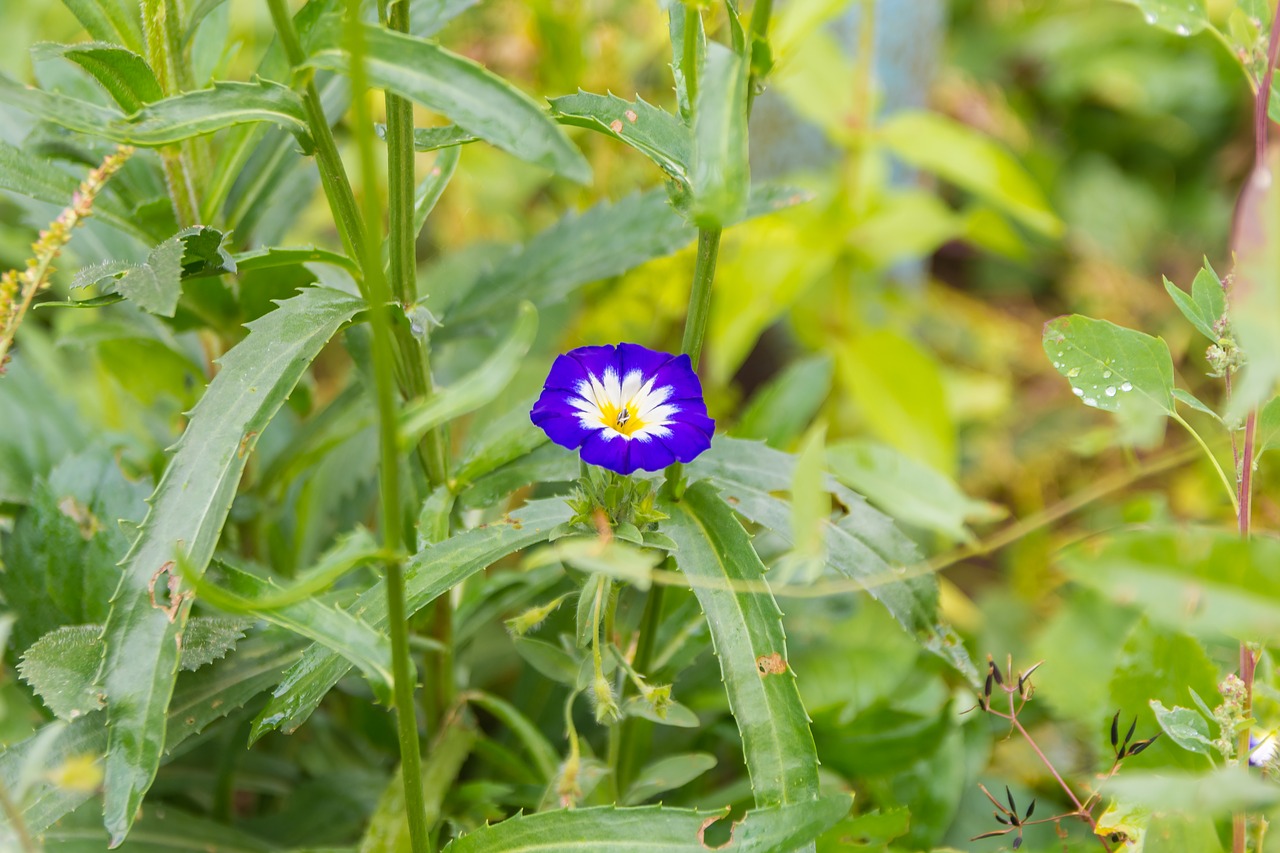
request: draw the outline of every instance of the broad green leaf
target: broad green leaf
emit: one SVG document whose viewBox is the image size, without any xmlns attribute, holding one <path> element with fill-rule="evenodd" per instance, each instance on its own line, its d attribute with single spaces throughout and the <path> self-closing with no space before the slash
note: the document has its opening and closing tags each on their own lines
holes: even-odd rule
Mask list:
<svg viewBox="0 0 1280 853">
<path fill-rule="evenodd" d="M 992 521 L 1004 515 L 998 506 L 966 496 L 951 478 L 880 443 L 858 440 L 850 440 L 828 447 L 827 458 L 831 472 L 841 482 L 865 496 L 887 514 L 900 521 L 939 533 L 954 542 L 973 541 L 973 535 L 966 525 L 969 521 Z"/>
<path fill-rule="evenodd" d="M 731 853 L 762 853 L 793 849 L 813 839 L 846 814 L 852 802 L 847 795 L 837 794 L 806 802 L 752 810 L 733 826 L 732 837 L 721 846 L 711 848 L 704 840 L 704 834 L 723 812 L 709 812 L 653 806 L 623 808 L 612 806 L 557 810 L 518 816 L 477 829 L 457 839 L 444 848 L 444 853 L 531 853 L 535 851 L 565 850 L 568 839 L 573 847 L 603 853 L 680 853 L 705 853 L 709 848 Z"/>
<path fill-rule="evenodd" d="M 1263 452 L 1280 446 L 1280 397 L 1275 397 L 1261 407 L 1258 414 L 1255 437 L 1256 446 L 1255 457 Z"/>
<path fill-rule="evenodd" d="M 142 54 L 146 48 L 137 4 L 124 0 L 62 0 L 64 4 L 81 23 L 92 38 L 105 42 L 112 42 L 123 45 L 136 54 Z"/>
<path fill-rule="evenodd" d="M 1202 0 L 1122 0 L 1140 9 L 1147 23 L 1169 32 L 1182 36 L 1194 35 L 1211 26 L 1205 4 Z"/>
<path fill-rule="evenodd" d="M 1044 326 L 1043 349 L 1057 371 L 1069 380 L 1074 393 L 1085 405 L 1111 412 L 1158 411 L 1170 415 L 1174 414 L 1172 357 L 1164 340 L 1104 321 L 1077 315 L 1055 318 Z"/>
<path fill-rule="evenodd" d="M 463 532 L 419 552 L 405 565 L 406 607 L 410 616 L 463 580 L 513 552 L 545 540 L 555 526 L 569 520 L 570 510 L 561 498 L 529 503 L 503 521 Z M 290 733 L 302 724 L 331 688 L 350 668 L 348 661 L 325 647 L 311 646 L 278 686 L 271 701 L 255 720 L 252 737 L 256 739 L 276 727 Z M 384 630 L 387 623 L 385 589 L 380 581 L 364 593 L 349 609 L 350 613 L 378 630 Z"/>
<path fill-rule="evenodd" d="M 415 2 L 410 7 L 410 31 L 417 36 L 426 38 L 434 35 L 453 19 L 471 7 L 477 4 L 480 0 L 432 0 L 432 2 Z"/>
<path fill-rule="evenodd" d="M 538 673 L 555 682 L 571 687 L 576 687 L 579 681 L 582 668 L 582 662 L 563 648 L 553 643 L 528 637 L 513 638 L 514 647 L 518 655 Z"/>
<path fill-rule="evenodd" d="M 185 44 L 191 41 L 203 20 L 229 0 L 200 0 L 195 6 L 190 13 L 184 29 L 183 42 Z"/>
<path fill-rule="evenodd" d="M 3 587 L 7 607 L 23 616 L 14 627 L 15 648 L 26 649 L 45 633 L 59 626 L 105 622 L 111 597 L 119 578 L 118 562 L 129 546 L 130 536 L 120 522 L 135 524 L 145 516 L 148 482 L 130 482 L 107 449 L 91 449 L 67 453 L 50 474 L 25 481 L 27 506 L 16 516 L 12 531 L 1 538 L 6 569 Z M 17 429 L 39 428 L 41 423 L 18 420 L 18 412 L 35 415 L 37 407 L 24 407 L 20 398 L 0 396 L 0 406 L 5 407 L 5 422 Z M 10 383 L 20 380 L 15 369 L 5 376 L 0 393 L 14 391 Z M 43 443 L 47 437 L 40 433 L 37 437 Z"/>
<path fill-rule="evenodd" d="M 746 533 L 731 510 L 708 483 L 694 483 L 679 502 L 662 501 L 661 507 L 670 517 L 661 527 L 677 543 L 679 568 L 689 580 L 705 614 L 719 663 L 730 707 L 742 737 L 744 756 L 758 805 L 805 803 L 818 795 L 817 756 L 808 721 L 788 659 L 780 612 L 763 574 L 765 570 Z M 734 591 L 730 585 L 740 582 L 752 588 L 748 591 Z"/>
<path fill-rule="evenodd" d="M 1275 185 L 1280 169 L 1280 148 L 1272 147 L 1265 163 L 1257 164 L 1241 194 L 1236 218 L 1239 223 L 1232 248 L 1237 262 L 1229 309 L 1231 330 L 1246 359 L 1246 366 L 1234 385 L 1226 416 L 1229 421 L 1242 420 L 1248 411 L 1273 396 L 1280 373 L 1280 194 Z"/>
<path fill-rule="evenodd" d="M 494 399 L 511 381 L 532 344 L 537 330 L 537 311 L 526 301 L 521 306 L 510 334 L 480 365 L 448 387 L 437 391 L 432 397 L 406 406 L 401 415 L 399 439 L 402 446 L 412 446 L 429 430 L 475 410 Z"/>
<path fill-rule="evenodd" d="M 208 226 L 194 226 L 180 231 L 177 236 L 183 243 L 182 278 L 196 278 L 238 272 L 235 260 L 228 247 L 231 241 L 231 235 Z"/>
<path fill-rule="evenodd" d="M 1164 771 L 1157 773 L 1129 771 L 1118 775 L 1108 786 L 1118 798 L 1162 812 L 1225 817 L 1235 810 L 1259 811 L 1280 804 L 1280 788 L 1236 766 L 1200 773 Z"/>
<path fill-rule="evenodd" d="M 278 681 L 282 670 L 297 657 L 296 648 L 279 635 L 266 635 L 241 642 L 233 654 L 197 672 L 184 674 L 179 678 L 169 709 L 165 748 L 169 753 L 189 737 L 203 730 L 209 723 L 235 711 L 256 695 Z M 42 770 L 88 755 L 99 756 L 107 749 L 108 733 L 103 715 L 96 713 L 83 716 L 68 725 L 56 738 L 47 752 L 39 734 L 0 753 L 0 781 L 11 791 L 15 791 L 27 762 L 38 761 L 37 777 L 32 788 L 21 801 L 21 812 L 30 832 L 40 833 L 92 796 L 83 790 L 58 787 Z M 8 823 L 7 819 L 0 814 L 0 843 L 5 840 Z"/>
<path fill-rule="evenodd" d="M 145 104 L 161 99 L 163 94 L 153 72 L 143 57 L 119 45 L 102 42 L 88 42 L 76 44 L 55 46 L 54 51 L 84 68 L 103 86 L 120 107 L 128 113 L 136 112 Z"/>
<path fill-rule="evenodd" d="M 1134 853 L 1144 853 L 1146 833 L 1151 819 L 1151 811 L 1146 807 L 1127 802 L 1117 800 L 1113 798 L 1106 809 L 1097 819 L 1095 834 L 1106 838 L 1117 832 L 1127 840 L 1126 844 L 1130 846 Z"/>
<path fill-rule="evenodd" d="M 714 756 L 708 753 L 700 753 L 694 752 L 665 757 L 657 760 L 642 768 L 623 798 L 622 805 L 635 805 L 659 794 L 682 787 L 713 768 L 717 762 Z"/>
<path fill-rule="evenodd" d="M 79 182 L 52 163 L 0 141 L 0 189 L 54 205 L 63 206 L 70 204 Z M 108 192 L 97 197 L 94 206 L 94 216 L 145 242 L 151 242 L 147 234 L 132 221 L 133 214 Z M 5 78 L 0 74 L 0 101 L 4 100 Z"/>
<path fill-rule="evenodd" d="M 469 442 L 453 475 L 460 491 L 478 478 L 514 460 L 519 459 L 547 442 L 547 435 L 530 422 L 529 414 L 535 398 L 527 397 L 512 405 L 506 413 L 496 418 L 488 419 L 476 427 L 468 437 Z"/>
<path fill-rule="evenodd" d="M 582 127 L 614 137 L 642 153 L 662 169 L 668 176 L 685 184 L 689 183 L 689 166 L 692 154 L 692 138 L 689 128 L 678 118 L 638 98 L 631 103 L 612 95 L 599 95 L 579 90 L 578 94 L 550 99 L 553 116 L 563 124 Z"/>
<path fill-rule="evenodd" d="M 591 168 L 547 114 L 527 95 L 472 60 L 446 50 L 433 42 L 375 27 L 366 28 L 368 50 L 367 69 L 371 85 L 394 92 L 445 116 L 463 129 L 528 162 L 536 163 L 579 183 L 590 181 Z M 331 40 L 311 56 L 313 66 L 345 72 L 348 58 Z"/>
<path fill-rule="evenodd" d="M 195 572 L 203 572 L 218 540 L 251 448 L 323 345 L 364 303 L 338 291 L 310 287 L 249 325 L 250 334 L 221 358 L 221 369 L 196 407 L 155 492 L 138 537 L 126 558 L 106 626 L 102 682 L 107 694 L 111 734 L 105 769 L 106 800 L 105 823 L 115 842 L 123 839 L 154 776 L 165 738 L 165 718 L 178 663 L 178 637 L 184 628 L 191 601 L 178 584 L 175 563 L 181 547 Z"/>
<path fill-rule="evenodd" d="M 692 221 L 701 228 L 723 228 L 740 219 L 746 211 L 749 189 L 747 125 L 747 93 L 750 68 L 743 57 L 717 42 L 707 44 L 705 61 L 700 64 L 699 82 L 694 105 L 692 162 L 689 170 L 692 199 Z"/>
<path fill-rule="evenodd" d="M 102 654 L 101 640 L 103 629 L 101 623 L 61 627 L 48 633 L 25 651 L 17 668 L 22 677 L 56 717 L 69 721 L 103 706 L 103 697 L 94 685 Z M 183 637 L 180 664 L 182 670 L 193 671 L 223 658 L 243 637 L 247 622 L 215 617 L 195 617 L 190 619 Z"/>
<path fill-rule="evenodd" d="M 865 847 L 865 853 L 884 853 L 887 849 L 887 843 L 908 833 L 912 815 L 907 806 L 899 806 L 883 812 L 876 810 L 844 819 L 836 824 L 817 841 L 817 853 L 846 853 L 849 849 L 849 839 L 857 839 L 858 847 Z"/>
<path fill-rule="evenodd" d="M 736 436 L 747 439 L 761 439 L 774 448 L 782 449 L 804 432 L 830 393 L 833 374 L 833 361 L 829 355 L 822 354 L 793 362 L 756 392 L 745 407 L 733 431 Z"/>
<path fill-rule="evenodd" d="M 1246 541 L 1229 530 L 1187 526 L 1176 529 L 1127 529 L 1094 538 L 1067 549 L 1060 555 L 1059 564 L 1071 579 L 1095 588 L 1118 602 L 1141 607 L 1153 621 L 1205 636 L 1225 635 L 1251 641 L 1270 641 L 1280 638 L 1280 539 L 1260 534 Z"/>
<path fill-rule="evenodd" d="M 1199 711 L 1174 705 L 1172 709 L 1165 707 L 1157 698 L 1150 701 L 1151 708 L 1162 731 L 1183 749 L 1208 756 L 1214 755 L 1215 751 L 1209 736 L 1209 728 L 1208 723 Z"/>
<path fill-rule="evenodd" d="M 867 504 L 862 497 L 829 480 L 828 487 L 848 513 L 828 525 L 827 554 L 831 566 L 841 574 L 862 584 L 869 594 L 880 601 L 906 631 L 930 651 L 942 657 L 976 685 L 981 683 L 963 645 L 950 627 L 939 621 L 937 612 L 938 586 L 933 575 L 901 576 L 905 567 L 921 559 L 913 543 L 894 526 L 892 520 Z M 789 529 L 789 509 L 785 501 L 773 496 L 790 488 L 795 458 L 759 443 L 718 436 L 709 450 L 687 468 L 690 479 L 710 479 L 732 503 L 735 511 L 786 540 Z"/>
<path fill-rule="evenodd" d="M 907 163 L 932 173 L 971 192 L 995 206 L 1027 227 L 1046 236 L 1057 237 L 1063 230 L 1062 222 L 1051 209 L 1041 190 L 1018 162 L 995 142 L 972 129 L 939 113 L 900 112 L 887 120 L 876 132 L 879 139 L 896 156 Z"/>
<path fill-rule="evenodd" d="M 260 79 L 254 83 L 216 82 L 212 88 L 183 93 L 148 104 L 110 130 L 121 140 L 136 145 L 157 147 L 208 134 L 230 127 L 258 122 L 274 123 L 294 135 L 304 152 L 310 151 L 312 144 L 300 96 L 287 87 L 267 80 Z"/>
<path fill-rule="evenodd" d="M 224 823 L 204 818 L 167 805 L 163 808 L 148 809 L 144 812 L 127 846 L 123 848 L 128 853 L 170 853 L 189 850 L 204 853 L 270 853 L 280 848 Z M 101 817 L 95 804 L 87 804 L 45 832 L 43 840 L 43 853 L 99 853 L 107 847 L 109 837 L 101 826 Z"/>
<path fill-rule="evenodd" d="M 232 256 L 237 271 L 243 273 L 286 266 L 302 265 L 308 263 L 322 263 L 339 267 L 353 273 L 357 271 L 357 265 L 345 255 L 311 246 L 298 247 L 266 247 L 239 253 Z"/>
<path fill-rule="evenodd" d="M 1226 303 L 1225 290 L 1221 281 L 1206 259 L 1203 267 L 1196 275 L 1193 281 L 1190 296 L 1167 278 L 1163 279 L 1165 288 L 1185 318 L 1210 341 L 1217 343 L 1222 336 L 1220 324 L 1226 314 Z"/>
</svg>

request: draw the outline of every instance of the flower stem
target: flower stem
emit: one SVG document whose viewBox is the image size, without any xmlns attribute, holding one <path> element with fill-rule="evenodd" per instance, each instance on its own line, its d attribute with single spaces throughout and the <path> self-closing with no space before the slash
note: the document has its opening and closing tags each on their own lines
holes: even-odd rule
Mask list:
<svg viewBox="0 0 1280 853">
<path fill-rule="evenodd" d="M 141 11 L 148 62 L 154 72 L 161 91 L 166 96 L 174 95 L 190 83 L 186 64 L 182 60 L 181 37 L 181 17 L 175 0 L 142 0 Z M 198 223 L 200 209 L 192 176 L 192 146 L 187 143 L 166 146 L 160 149 L 161 164 L 179 226 L 187 227 Z"/>
<path fill-rule="evenodd" d="M 397 450 L 398 409 L 393 374 L 394 354 L 389 306 L 392 300 L 389 284 L 383 274 L 380 256 L 369 237 L 379 231 L 381 211 L 372 136 L 372 122 L 366 97 L 365 42 L 360 0 L 347 0 L 344 33 L 349 58 L 353 110 L 364 197 L 363 239 L 357 244 L 363 263 L 366 290 L 369 295 L 380 447 L 380 479 L 384 543 L 388 549 L 398 553 L 405 543 L 400 502 L 399 462 Z M 413 853 L 423 853 L 433 848 L 426 816 L 413 678 L 410 662 L 403 571 L 399 557 L 387 560 L 386 583 L 396 712 L 407 819 Z"/>
<path fill-rule="evenodd" d="M 721 229 L 699 229 L 696 261 L 688 309 L 680 352 L 689 355 L 695 371 L 699 363 L 704 342 L 711 304 L 712 287 L 717 261 Z"/>
</svg>

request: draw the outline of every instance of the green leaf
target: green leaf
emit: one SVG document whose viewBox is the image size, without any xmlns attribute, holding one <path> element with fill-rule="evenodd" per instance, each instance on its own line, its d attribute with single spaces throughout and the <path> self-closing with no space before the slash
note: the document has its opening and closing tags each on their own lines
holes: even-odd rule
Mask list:
<svg viewBox="0 0 1280 853">
<path fill-rule="evenodd" d="M 213 721 L 233 712 L 279 679 L 281 670 L 297 657 L 296 649 L 277 635 L 267 635 L 243 641 L 231 655 L 195 673 L 184 673 L 179 679 L 169 708 L 165 750 L 171 752 L 185 740 L 203 729 Z M 17 790 L 26 766 L 33 761 L 37 764 L 36 780 L 20 804 L 21 814 L 30 832 L 40 833 L 87 800 L 92 793 L 59 786 L 42 771 L 86 755 L 100 755 L 107 749 L 108 733 L 102 715 L 94 713 L 83 716 L 66 726 L 51 744 L 43 741 L 40 733 L 0 753 L 0 782 L 11 791 Z M 0 815 L 0 842 L 4 839 L 8 819 Z"/>
<path fill-rule="evenodd" d="M 185 249 L 182 239 L 176 236 L 155 247 L 149 254 L 146 262 L 129 270 L 114 284 L 114 290 L 150 313 L 173 318 L 181 292 L 182 259 Z"/>
<path fill-rule="evenodd" d="M 672 67 L 679 115 L 687 126 L 693 122 L 693 108 L 688 85 L 690 68 L 695 71 L 705 63 L 706 39 L 700 12 L 682 3 L 668 3 L 669 35 L 672 53 Z M 693 53 L 689 56 L 684 55 L 685 27 L 691 20 L 697 30 L 693 35 Z"/>
<path fill-rule="evenodd" d="M 413 142 L 414 150 L 420 152 L 428 152 L 478 141 L 480 137 L 474 135 L 453 124 L 438 127 L 422 128 L 415 128 L 413 134 Z M 386 125 L 380 123 L 375 126 L 375 130 L 379 138 L 385 141 L 386 135 Z"/>
<path fill-rule="evenodd" d="M 1245 541 L 1231 531 L 1188 526 L 1176 529 L 1127 529 L 1094 538 L 1063 551 L 1058 562 L 1069 577 L 1096 589 L 1116 601 L 1141 607 L 1151 619 L 1167 626 L 1205 636 L 1228 636 L 1255 642 L 1280 640 L 1280 539 L 1262 534 Z"/>
<path fill-rule="evenodd" d="M 1227 414 L 1228 421 L 1243 420 L 1247 411 L 1273 396 L 1276 383 L 1280 376 L 1280 221 L 1280 194 L 1275 185 L 1280 173 L 1280 149 L 1271 149 L 1266 162 L 1256 166 L 1239 199 L 1237 220 L 1240 224 L 1232 248 L 1237 261 L 1229 315 L 1233 334 L 1247 361 L 1238 381 L 1234 382 Z"/>
<path fill-rule="evenodd" d="M 405 565 L 406 607 L 410 616 L 459 583 L 505 556 L 530 545 L 544 541 L 552 528 L 569 520 L 572 513 L 561 498 L 530 502 L 503 521 L 463 532 L 419 552 Z M 279 728 L 290 733 L 303 723 L 328 691 L 351 667 L 347 661 L 329 649 L 313 645 L 306 650 L 301 661 L 290 670 L 275 692 L 273 699 L 255 720 L 252 737 L 256 739 L 269 730 Z M 349 609 L 350 613 L 378 630 L 385 629 L 387 622 L 385 589 L 380 581 L 364 593 Z"/>
<path fill-rule="evenodd" d="M 310 246 L 298 247 L 266 247 L 235 254 L 231 257 L 236 270 L 242 273 L 288 266 L 302 265 L 308 263 L 324 263 L 354 272 L 358 271 L 355 263 L 344 255 L 331 251 Z"/>
<path fill-rule="evenodd" d="M 833 375 L 833 360 L 828 354 L 821 354 L 793 362 L 756 392 L 746 406 L 733 430 L 739 438 L 763 440 L 772 447 L 781 449 L 801 435 L 816 415 L 830 392 Z"/>
<path fill-rule="evenodd" d="M 521 365 L 533 342 L 537 329 L 537 311 L 526 301 L 521 306 L 510 333 L 504 341 L 475 369 L 446 388 L 438 391 L 430 398 L 406 406 L 401 414 L 399 438 L 402 447 L 412 446 L 429 430 L 475 410 L 494 399 L 509 383 Z"/>
<path fill-rule="evenodd" d="M 692 155 L 692 136 L 688 127 L 678 118 L 638 98 L 631 103 L 612 95 L 599 95 L 579 90 L 578 94 L 550 99 L 553 115 L 562 124 L 583 127 L 618 139 L 646 156 L 672 178 L 687 185 L 689 181 L 689 166 Z"/>
<path fill-rule="evenodd" d="M 1258 414 L 1255 437 L 1257 447 L 1255 457 L 1263 452 L 1280 446 L 1280 397 L 1275 397 L 1262 406 Z"/>
<path fill-rule="evenodd" d="M 138 54 L 116 44 L 101 42 L 87 42 L 78 44 L 53 46 L 52 51 L 78 64 L 91 74 L 107 91 L 120 107 L 129 113 L 135 112 L 148 103 L 161 99 L 163 94 L 154 74 L 144 58 Z"/>
<path fill-rule="evenodd" d="M 713 768 L 717 762 L 714 756 L 708 753 L 693 752 L 680 754 L 659 759 L 642 768 L 622 800 L 622 805 L 635 805 L 661 793 L 682 787 Z"/>
<path fill-rule="evenodd" d="M 1166 31 L 1182 36 L 1189 36 L 1200 32 L 1211 25 L 1203 0 L 1122 0 L 1138 8 L 1142 13 L 1147 23 Z"/>
<path fill-rule="evenodd" d="M 602 853 L 646 853 L 658 851 L 704 853 L 709 849 L 702 836 L 709 826 L 727 812 L 709 812 L 653 806 L 631 807 L 602 806 L 589 808 L 563 809 L 519 816 L 477 829 L 453 841 L 443 850 L 447 853 L 528 853 L 565 848 L 565 844 Z M 806 802 L 752 810 L 733 826 L 732 839 L 715 849 L 735 853 L 759 853 L 793 849 L 813 839 L 846 814 L 851 802 L 847 795 L 838 794 Z"/>
<path fill-rule="evenodd" d="M 1198 711 L 1178 706 L 1171 709 L 1167 708 L 1157 699 L 1152 699 L 1150 706 L 1162 731 L 1173 741 L 1186 750 L 1211 757 L 1215 752 L 1209 736 L 1208 722 Z"/>
<path fill-rule="evenodd" d="M 300 96 L 287 87 L 271 81 L 260 79 L 253 83 L 216 82 L 212 88 L 183 93 L 151 103 L 114 126 L 111 131 L 122 141 L 141 146 L 157 147 L 205 135 L 230 127 L 258 122 L 275 124 L 294 135 L 304 152 L 310 151 L 313 146 Z"/>
<path fill-rule="evenodd" d="M 195 278 L 237 273 L 238 269 L 235 259 L 227 247 L 231 242 L 231 235 L 208 226 L 195 226 L 181 230 L 177 236 L 183 241 L 184 251 L 182 257 L 182 279 Z"/>
<path fill-rule="evenodd" d="M 1195 410 L 1212 417 L 1220 423 L 1223 419 L 1206 404 L 1188 392 L 1182 389 L 1174 388 L 1172 392 L 1174 399 Z"/>
<path fill-rule="evenodd" d="M 103 696 L 93 686 L 101 658 L 101 625 L 76 625 L 59 628 L 47 634 L 24 652 L 17 668 L 20 675 L 57 718 L 71 720 L 103 707 Z"/>
<path fill-rule="evenodd" d="M 1190 296 L 1167 278 L 1163 279 L 1165 288 L 1184 317 L 1209 340 L 1216 344 L 1221 337 L 1220 324 L 1226 313 L 1225 289 L 1221 281 L 1206 259 L 1203 267 L 1194 278 Z"/>
<path fill-rule="evenodd" d="M 544 641 L 528 637 L 513 638 L 514 647 L 518 655 L 538 673 L 555 682 L 574 688 L 578 683 L 581 670 L 581 662 L 566 650 L 557 645 Z"/>
<path fill-rule="evenodd" d="M 495 717 L 512 732 L 522 744 L 543 780 L 549 782 L 555 777 L 559 760 L 558 754 L 540 730 L 515 706 L 501 698 L 481 691 L 472 690 L 463 695 L 469 704 L 482 709 Z"/>
<path fill-rule="evenodd" d="M 1133 803 L 1166 813 L 1226 817 L 1234 811 L 1255 811 L 1272 808 L 1280 802 L 1280 788 L 1237 767 L 1229 767 L 1204 773 L 1196 773 L 1165 771 L 1160 773 L 1129 771 L 1119 775 L 1108 785 L 1116 796 Z"/>
<path fill-rule="evenodd" d="M 460 158 L 460 148 L 454 147 L 445 150 L 439 155 L 428 173 L 418 185 L 415 191 L 414 204 L 414 233 L 419 235 L 427 219 L 453 176 Z"/>
<path fill-rule="evenodd" d="M 194 671 L 224 658 L 245 635 L 252 623 L 241 619 L 202 616 L 190 618 L 183 636 L 183 643 L 179 668 L 186 671 Z"/>
<path fill-rule="evenodd" d="M 661 507 L 671 517 L 661 527 L 677 544 L 678 564 L 691 584 L 705 614 L 720 665 L 730 707 L 741 734 L 745 759 L 758 805 L 789 804 L 806 801 L 818 796 L 817 756 L 807 717 L 789 664 L 780 611 L 764 579 L 764 568 L 748 536 L 729 508 L 708 483 L 694 483 L 679 502 L 662 502 Z M 753 586 L 750 591 L 734 592 L 725 583 Z"/>
<path fill-rule="evenodd" d="M 480 0 L 433 0 L 433 2 L 417 2 L 410 5 L 410 31 L 417 36 L 426 38 L 434 35 L 453 19 L 469 8 L 477 4 Z"/>
<path fill-rule="evenodd" d="M 1044 327 L 1043 347 L 1058 372 L 1069 380 L 1075 394 L 1088 406 L 1119 413 L 1137 410 L 1146 412 L 1157 411 L 1170 415 L 1174 414 L 1172 357 L 1163 339 L 1151 336 L 1104 321 L 1076 315 L 1050 320 Z"/>
<path fill-rule="evenodd" d="M 831 515 L 832 502 L 825 485 L 827 476 L 825 455 L 826 425 L 819 424 L 807 436 L 797 453 L 790 490 L 791 505 L 790 522 L 791 551 L 780 570 L 777 579 L 779 583 L 788 583 L 798 578 L 816 580 L 826 561 L 826 527 Z"/>
<path fill-rule="evenodd" d="M 174 563 L 181 547 L 195 572 L 203 572 L 218 541 L 250 449 L 321 348 L 364 304 L 338 291 L 310 287 L 249 325 L 250 334 L 221 358 L 221 369 L 191 414 L 190 421 L 150 502 L 151 508 L 127 557 L 107 622 L 102 680 L 107 694 L 111 738 L 105 766 L 105 823 L 115 842 L 123 839 L 154 776 L 164 742 L 166 713 L 178 664 L 178 637 L 184 627 L 191 600 L 179 591 Z"/>
<path fill-rule="evenodd" d="M 580 183 L 587 183 L 592 175 L 589 165 L 545 112 L 527 95 L 475 62 L 446 50 L 433 42 L 375 27 L 366 27 L 368 73 L 371 86 L 395 92 L 441 114 L 465 130 L 526 161 L 538 164 Z M 339 71 L 347 70 L 347 55 L 336 45 L 336 31 L 331 31 L 330 39 L 309 60 L 316 67 Z"/>
<path fill-rule="evenodd" d="M 930 651 L 946 660 L 977 686 L 981 683 L 966 651 L 950 627 L 940 622 L 937 615 L 938 589 L 936 578 L 929 574 L 900 579 L 900 568 L 920 560 L 914 544 L 895 527 L 892 520 L 867 504 L 862 497 L 829 480 L 828 487 L 848 513 L 827 526 L 827 554 L 831 566 L 844 575 L 863 584 L 868 593 L 882 603 L 904 629 Z M 687 468 L 691 479 L 710 479 L 733 504 L 735 511 L 786 540 L 789 528 L 789 510 L 786 503 L 773 495 L 788 490 L 793 477 L 794 457 L 759 444 L 718 435 L 711 448 Z"/>
<path fill-rule="evenodd" d="M 907 111 L 896 114 L 878 128 L 877 136 L 893 154 L 905 162 L 936 175 L 975 194 L 1034 231 L 1049 237 L 1058 237 L 1064 225 L 1050 207 L 1041 190 L 1018 162 L 998 144 L 970 128 L 940 114 Z"/>
<path fill-rule="evenodd" d="M 746 107 L 749 72 L 748 63 L 742 56 L 715 42 L 707 44 L 705 60 L 701 65 L 694 107 L 692 164 L 689 172 L 692 197 L 692 220 L 699 228 L 724 228 L 745 214 L 749 192 L 749 175 Z"/>
<path fill-rule="evenodd" d="M 125 46 L 134 53 L 141 54 L 146 50 L 137 4 L 124 0 L 62 0 L 64 4 L 81 23 L 92 38 L 105 42 L 111 42 Z"/>
<path fill-rule="evenodd" d="M 954 542 L 973 542 L 974 536 L 965 524 L 970 521 L 992 521 L 1004 515 L 998 506 L 967 497 L 949 477 L 882 444 L 852 439 L 828 447 L 827 458 L 832 474 L 841 482 L 862 494 L 886 513 L 900 521 L 939 533 Z"/>
<path fill-rule="evenodd" d="M 279 848 L 233 827 L 167 805 L 159 809 L 149 809 L 141 816 L 133 838 L 125 849 L 130 853 L 170 853 L 181 850 L 197 850 L 203 853 L 271 853 Z M 109 838 L 101 826 L 101 817 L 95 804 L 87 804 L 44 833 L 43 846 L 44 853 L 97 853 L 107 848 Z"/>
</svg>

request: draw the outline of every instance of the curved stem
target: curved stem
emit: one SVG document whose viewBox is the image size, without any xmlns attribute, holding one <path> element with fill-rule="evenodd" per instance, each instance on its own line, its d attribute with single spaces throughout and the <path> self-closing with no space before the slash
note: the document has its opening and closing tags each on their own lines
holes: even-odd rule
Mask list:
<svg viewBox="0 0 1280 853">
<path fill-rule="evenodd" d="M 384 543 L 389 550 L 399 550 L 404 541 L 397 446 L 398 410 L 393 374 L 394 352 L 389 306 L 393 298 L 382 270 L 380 256 L 369 237 L 379 230 L 381 214 L 377 172 L 371 135 L 373 126 L 366 96 L 368 82 L 365 67 L 365 40 L 359 0 L 348 0 L 344 36 L 350 59 L 353 110 L 364 195 L 364 237 L 361 248 L 373 335 L 373 349 L 380 450 L 380 484 Z M 403 570 L 399 557 L 387 561 L 386 585 L 394 683 L 394 694 L 407 819 L 413 853 L 423 853 L 433 848 L 426 815 L 414 687 L 410 664 Z"/>
<path fill-rule="evenodd" d="M 1224 470 L 1207 444 L 1197 431 L 1184 419 L 1179 415 L 1175 413 L 1170 417 L 1178 423 L 1191 435 L 1215 469 L 1226 491 L 1234 511 L 1238 511 L 1238 504 L 1235 490 Z"/>
</svg>

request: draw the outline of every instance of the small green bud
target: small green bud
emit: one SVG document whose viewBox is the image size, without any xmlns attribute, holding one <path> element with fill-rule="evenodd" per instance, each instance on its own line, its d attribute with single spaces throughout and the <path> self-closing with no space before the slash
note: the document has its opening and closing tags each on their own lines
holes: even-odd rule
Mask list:
<svg viewBox="0 0 1280 853">
<path fill-rule="evenodd" d="M 505 621 L 508 630 L 516 637 L 521 637 L 532 631 L 536 630 L 549 615 L 559 608 L 569 595 L 565 594 L 545 604 L 531 608 L 516 616 Z"/>
</svg>

